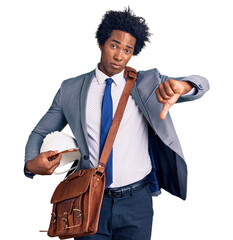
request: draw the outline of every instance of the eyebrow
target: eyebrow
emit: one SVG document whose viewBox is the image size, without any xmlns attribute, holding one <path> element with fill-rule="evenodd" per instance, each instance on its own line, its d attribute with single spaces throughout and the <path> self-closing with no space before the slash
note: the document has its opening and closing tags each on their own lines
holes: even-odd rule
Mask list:
<svg viewBox="0 0 233 240">
<path fill-rule="evenodd" d="M 113 42 L 117 42 L 116 43 L 121 45 L 121 42 L 120 42 L 116 40 L 112 40 Z M 127 48 L 133 49 L 133 47 L 126 45 Z"/>
</svg>

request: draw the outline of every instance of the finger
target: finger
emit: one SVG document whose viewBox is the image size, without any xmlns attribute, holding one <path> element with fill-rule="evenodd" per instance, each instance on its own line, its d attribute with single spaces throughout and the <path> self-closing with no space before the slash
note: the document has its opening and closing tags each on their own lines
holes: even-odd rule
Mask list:
<svg viewBox="0 0 233 240">
<path fill-rule="evenodd" d="M 62 154 L 57 154 L 55 159 L 49 162 L 50 163 L 50 167 L 52 168 L 57 165 L 59 165 L 62 157 Z"/>
<path fill-rule="evenodd" d="M 165 82 L 164 82 L 163 86 L 164 84 L 164 89 L 166 93 L 166 95 L 170 97 L 174 96 L 175 93 L 172 88 L 171 83 L 173 82 L 171 78 L 170 80 L 169 80 Z"/>
<path fill-rule="evenodd" d="M 43 158 L 50 162 L 55 160 L 55 158 L 56 160 L 59 154 L 57 149 L 56 151 L 51 151 L 43 152 L 42 155 Z"/>
<path fill-rule="evenodd" d="M 162 97 L 163 100 L 168 100 L 170 98 L 167 94 L 165 90 L 164 85 L 162 82 L 160 85 L 159 83 L 158 90 L 159 92 L 161 97 Z"/>
<path fill-rule="evenodd" d="M 166 101 L 161 97 L 158 87 L 155 91 L 156 96 L 158 101 L 159 102 L 164 104 Z"/>
<path fill-rule="evenodd" d="M 167 103 L 165 103 L 161 111 L 160 115 L 160 119 L 164 120 L 166 117 L 171 106 L 171 103 L 170 105 L 167 101 Z"/>
<path fill-rule="evenodd" d="M 172 90 L 175 94 L 181 94 L 183 90 L 183 87 L 181 83 L 179 83 L 181 82 L 173 79 L 171 79 L 169 80 L 170 86 Z"/>
<path fill-rule="evenodd" d="M 57 164 L 51 168 L 49 172 L 50 174 L 54 174 L 53 173 L 59 165 L 60 164 Z"/>
<path fill-rule="evenodd" d="M 56 155 L 58 152 L 58 150 L 54 151 L 48 151 L 41 153 L 42 156 L 46 158 Z"/>
<path fill-rule="evenodd" d="M 59 154 L 57 152 L 57 154 L 47 157 L 47 159 L 49 162 L 53 161 L 57 158 Z"/>
</svg>

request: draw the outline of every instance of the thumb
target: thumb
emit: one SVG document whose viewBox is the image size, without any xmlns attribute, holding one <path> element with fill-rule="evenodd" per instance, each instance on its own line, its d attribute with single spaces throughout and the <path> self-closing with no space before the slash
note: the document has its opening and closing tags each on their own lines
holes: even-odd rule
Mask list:
<svg viewBox="0 0 233 240">
<path fill-rule="evenodd" d="M 54 151 L 47 151 L 42 153 L 43 155 L 43 157 L 48 158 L 50 157 L 58 154 L 58 150 Z"/>
<path fill-rule="evenodd" d="M 59 163 L 61 159 L 62 158 L 58 156 L 62 154 L 59 154 L 57 150 L 55 151 L 51 151 L 43 152 L 42 155 L 43 153 L 43 158 L 47 159 L 49 162 L 56 160 L 58 160 Z"/>
<path fill-rule="evenodd" d="M 57 153 L 57 154 L 52 156 L 48 158 L 50 166 L 53 168 L 53 166 L 55 171 L 55 168 L 59 166 L 60 165 L 61 157 L 62 159 L 62 154 L 61 153 Z"/>
<path fill-rule="evenodd" d="M 165 119 L 171 106 L 176 103 L 180 96 L 180 94 L 174 94 L 174 96 L 173 96 L 168 100 L 166 100 L 160 114 L 160 118 L 163 120 Z"/>
<path fill-rule="evenodd" d="M 160 119 L 164 120 L 166 117 L 171 106 L 171 104 L 167 102 L 166 102 L 163 107 L 160 114 Z"/>
</svg>

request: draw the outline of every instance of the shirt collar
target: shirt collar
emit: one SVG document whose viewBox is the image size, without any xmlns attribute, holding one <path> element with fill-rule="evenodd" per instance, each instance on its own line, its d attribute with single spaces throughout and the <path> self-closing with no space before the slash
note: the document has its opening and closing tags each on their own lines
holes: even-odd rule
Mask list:
<svg viewBox="0 0 233 240">
<path fill-rule="evenodd" d="M 99 84 L 101 84 L 105 83 L 105 80 L 110 77 L 108 76 L 99 69 L 98 66 L 100 64 L 98 64 L 95 71 L 96 73 L 96 77 Z M 123 71 L 119 73 L 114 75 L 111 77 L 116 85 L 119 85 L 124 78 L 123 76 L 124 72 L 124 69 Z"/>
</svg>

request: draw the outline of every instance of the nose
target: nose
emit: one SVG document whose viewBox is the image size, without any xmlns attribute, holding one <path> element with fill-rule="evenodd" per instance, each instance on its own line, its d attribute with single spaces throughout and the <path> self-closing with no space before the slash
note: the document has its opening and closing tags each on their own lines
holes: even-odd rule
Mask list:
<svg viewBox="0 0 233 240">
<path fill-rule="evenodd" d="M 114 55 L 114 59 L 117 61 L 122 61 L 122 52 L 123 51 L 120 50 L 116 51 Z"/>
</svg>

